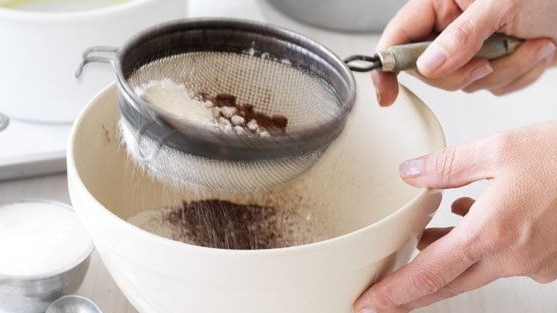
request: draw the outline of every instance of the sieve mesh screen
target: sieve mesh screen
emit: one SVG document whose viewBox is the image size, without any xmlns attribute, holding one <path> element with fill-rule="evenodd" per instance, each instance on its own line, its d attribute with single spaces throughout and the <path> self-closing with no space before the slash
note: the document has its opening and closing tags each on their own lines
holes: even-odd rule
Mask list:
<svg viewBox="0 0 557 313">
<path fill-rule="evenodd" d="M 237 102 L 241 104 L 252 104 L 255 110 L 268 115 L 282 115 L 288 119 L 287 132 L 299 132 L 331 121 L 337 118 L 342 108 L 339 97 L 326 81 L 312 72 L 292 66 L 288 60 L 276 60 L 264 55 L 258 56 L 225 52 L 202 52 L 183 53 L 159 59 L 148 63 L 142 66 L 131 75 L 128 82 L 132 88 L 137 88 L 154 80 L 168 79 L 184 85 L 196 95 L 207 94 L 211 95 L 228 94 L 236 96 Z"/>
</svg>

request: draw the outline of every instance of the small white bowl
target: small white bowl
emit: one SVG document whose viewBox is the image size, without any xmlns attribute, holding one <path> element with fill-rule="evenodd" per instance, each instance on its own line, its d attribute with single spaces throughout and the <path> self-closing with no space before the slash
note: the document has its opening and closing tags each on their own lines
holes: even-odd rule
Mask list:
<svg viewBox="0 0 557 313">
<path fill-rule="evenodd" d="M 3 72 L 0 76 L 0 112 L 7 114 L 11 118 L 42 122 L 69 123 L 73 121 L 84 106 L 100 89 L 113 80 L 113 76 L 105 68 L 91 68 L 80 81 L 73 76 L 80 61 L 83 51 L 93 45 L 120 46 L 125 40 L 146 27 L 168 20 L 185 17 L 187 0 L 128 0 L 114 5 L 89 10 L 65 12 L 42 12 L 0 7 L 0 40 L 3 44 L 0 50 L 0 68 Z"/>
<path fill-rule="evenodd" d="M 93 244 L 69 205 L 56 202 L 41 200 L 29 200 L 20 202 L 0 204 L 0 224 L 3 228 L 0 238 L 2 253 L 10 252 L 4 256 L 0 263 L 0 312 L 9 313 L 44 313 L 50 303 L 61 296 L 73 293 L 79 288 L 86 274 L 89 264 L 89 257 L 93 250 Z M 39 247 L 37 240 L 42 240 L 47 238 L 50 240 Z M 47 222 L 47 216 L 54 218 Z"/>
</svg>

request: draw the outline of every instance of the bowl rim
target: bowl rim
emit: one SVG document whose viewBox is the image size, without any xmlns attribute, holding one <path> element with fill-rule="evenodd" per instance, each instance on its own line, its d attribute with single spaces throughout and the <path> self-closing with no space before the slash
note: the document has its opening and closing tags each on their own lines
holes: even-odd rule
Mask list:
<svg viewBox="0 0 557 313">
<path fill-rule="evenodd" d="M 153 2 L 157 2 L 172 1 L 170 0 L 122 0 L 122 2 L 115 3 L 97 8 L 85 10 L 67 11 L 62 12 L 54 11 L 31 11 L 14 8 L 4 7 L 0 5 L 0 19 L 8 19 L 24 21 L 32 21 L 39 22 L 43 21 L 52 22 L 57 22 L 69 20 L 79 21 L 85 18 L 100 18 L 125 12 L 131 9 L 144 6 Z"/>
<path fill-rule="evenodd" d="M 14 275 L 0 272 L 0 281 L 5 280 L 15 281 L 30 280 L 40 280 L 60 275 L 76 268 L 80 265 L 88 260 L 95 248 L 91 238 L 89 238 L 89 246 L 86 253 L 78 258 L 76 258 L 77 261 L 71 263 L 71 265 L 55 270 L 38 274 L 24 275 Z M 0 202 L 0 210 L 5 207 L 6 207 L 23 203 L 37 203 L 52 204 L 72 211 L 75 215 L 75 211 L 71 205 L 67 203 L 55 200 L 32 198 L 22 200 L 14 201 Z"/>
<path fill-rule="evenodd" d="M 362 236 L 373 228 L 383 225 L 410 209 L 419 201 L 433 194 L 440 193 L 438 189 L 424 188 L 415 188 L 417 191 L 415 195 L 403 205 L 377 221 L 366 226 L 344 234 L 315 242 L 301 245 L 267 249 L 229 249 L 200 246 L 186 243 L 166 238 L 152 233 L 130 223 L 107 208 L 92 194 L 81 178 L 80 172 L 75 165 L 74 157 L 77 135 L 82 121 L 100 99 L 107 96 L 112 92 L 116 93 L 117 88 L 116 83 L 112 82 L 97 93 L 81 112 L 75 122 L 70 135 L 67 157 L 68 179 L 71 180 L 70 194 L 72 198 L 71 188 L 79 188 L 82 196 L 84 195 L 91 200 L 93 205 L 89 205 L 89 208 L 101 213 L 108 218 L 123 221 L 122 226 L 151 241 L 167 246 L 177 247 L 181 249 L 190 249 L 200 251 L 207 254 L 212 254 L 230 257 L 239 256 L 275 256 L 302 253 L 321 249 L 325 246 L 340 245 L 351 238 Z M 435 135 L 442 147 L 446 147 L 446 139 L 441 124 L 428 106 L 404 85 L 399 84 L 400 92 L 405 92 L 411 98 L 417 99 L 424 116 L 438 131 Z"/>
</svg>

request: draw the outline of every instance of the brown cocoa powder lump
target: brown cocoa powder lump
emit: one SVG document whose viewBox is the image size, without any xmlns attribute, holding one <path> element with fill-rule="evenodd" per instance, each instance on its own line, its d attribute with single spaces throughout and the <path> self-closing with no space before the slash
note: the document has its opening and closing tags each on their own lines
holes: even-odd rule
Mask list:
<svg viewBox="0 0 557 313">
<path fill-rule="evenodd" d="M 215 96 L 212 96 L 204 92 L 200 92 L 198 97 L 205 101 L 211 101 L 216 107 L 232 107 L 236 108 L 238 112 L 237 114 L 245 119 L 246 123 L 252 120 L 256 121 L 258 126 L 264 128 L 272 136 L 281 136 L 286 134 L 286 129 L 288 122 L 288 118 L 278 114 L 270 116 L 261 112 L 256 112 L 254 109 L 254 105 L 248 103 L 238 104 L 236 96 L 226 93 L 220 93 Z M 245 127 L 246 131 L 251 131 L 246 128 Z"/>
</svg>

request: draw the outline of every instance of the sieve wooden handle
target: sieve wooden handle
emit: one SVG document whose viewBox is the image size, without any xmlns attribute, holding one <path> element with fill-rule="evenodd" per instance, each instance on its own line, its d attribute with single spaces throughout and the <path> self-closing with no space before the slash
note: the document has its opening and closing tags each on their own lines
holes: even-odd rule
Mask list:
<svg viewBox="0 0 557 313">
<path fill-rule="evenodd" d="M 373 56 L 351 56 L 345 60 L 351 70 L 360 72 L 365 71 L 376 70 L 388 72 L 397 72 L 415 68 L 417 59 L 433 41 L 426 42 L 421 42 L 392 46 L 378 52 Z M 479 51 L 475 55 L 475 57 L 488 59 L 492 60 L 510 54 L 516 50 L 524 40 L 509 36 L 499 33 L 495 33 L 486 40 Z M 370 62 L 371 64 L 366 66 L 356 65 L 353 61 L 359 61 Z"/>
</svg>

